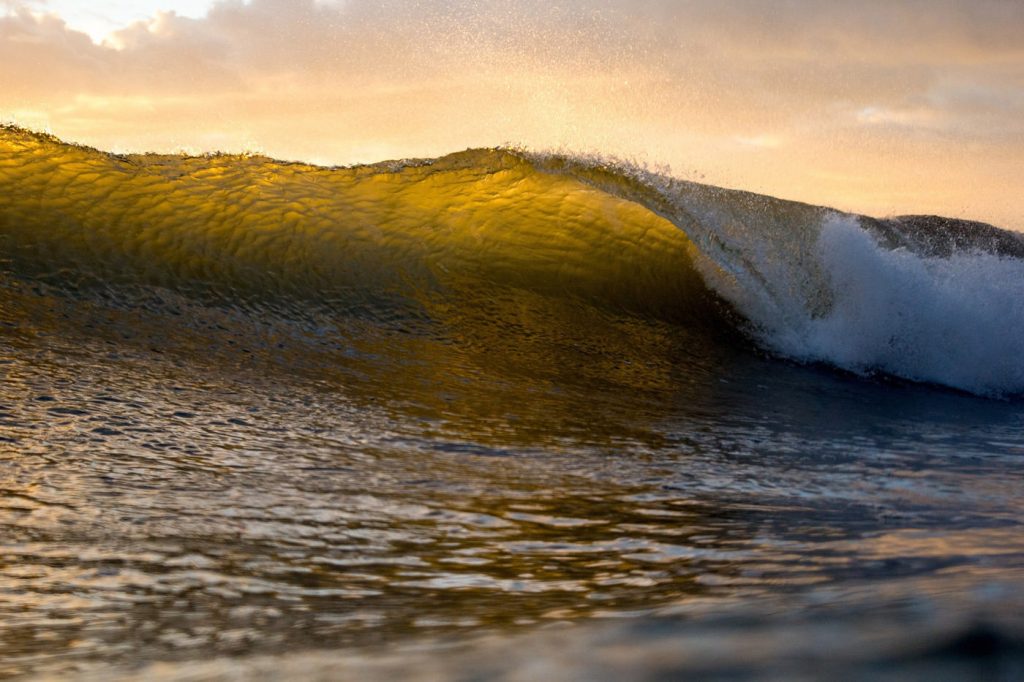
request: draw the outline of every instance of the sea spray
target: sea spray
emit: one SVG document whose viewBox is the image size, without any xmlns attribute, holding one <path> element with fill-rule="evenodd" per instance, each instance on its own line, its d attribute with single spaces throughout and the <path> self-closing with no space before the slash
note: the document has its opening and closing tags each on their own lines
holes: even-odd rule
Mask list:
<svg viewBox="0 0 1024 682">
<path fill-rule="evenodd" d="M 904 248 L 888 249 L 854 220 L 838 217 L 828 220 L 818 241 L 818 256 L 828 276 L 833 304 L 825 315 L 808 317 L 793 327 L 773 330 L 764 341 L 789 357 L 827 362 L 860 373 L 883 372 L 914 380 L 932 382 L 982 394 L 1011 394 L 1024 390 L 1024 261 L 977 250 L 961 250 L 944 258 L 923 256 Z"/>
</svg>

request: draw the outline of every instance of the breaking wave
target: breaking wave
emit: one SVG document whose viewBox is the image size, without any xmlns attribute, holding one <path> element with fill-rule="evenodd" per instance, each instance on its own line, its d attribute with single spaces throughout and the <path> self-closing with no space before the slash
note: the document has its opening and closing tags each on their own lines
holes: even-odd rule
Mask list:
<svg viewBox="0 0 1024 682">
<path fill-rule="evenodd" d="M 515 290 L 697 329 L 733 328 L 768 352 L 799 361 L 824 363 L 861 374 L 882 373 L 996 397 L 1024 393 L 1024 237 L 981 223 L 921 216 L 880 219 L 685 181 L 621 164 L 504 149 L 475 149 L 439 158 L 330 169 L 254 156 L 111 155 L 13 127 L 0 128 L 0 260 L 5 286 L 45 287 L 71 297 L 97 295 L 124 302 L 140 291 L 167 291 L 207 303 L 291 313 L 314 309 L 336 315 L 389 322 L 440 317 Z"/>
</svg>

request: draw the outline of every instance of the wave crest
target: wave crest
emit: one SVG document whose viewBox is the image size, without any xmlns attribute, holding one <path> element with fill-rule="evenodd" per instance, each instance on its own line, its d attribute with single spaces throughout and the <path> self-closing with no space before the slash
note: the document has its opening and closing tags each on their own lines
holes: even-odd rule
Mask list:
<svg viewBox="0 0 1024 682">
<path fill-rule="evenodd" d="M 732 322 L 768 350 L 802 361 L 821 361 L 861 373 L 882 372 L 990 395 L 1024 393 L 1024 242 L 1019 235 L 978 223 L 921 216 L 879 220 L 809 205 L 693 183 L 602 161 L 504 150 L 470 150 L 438 159 L 332 169 L 244 156 L 111 155 L 12 127 L 0 128 L 0 254 L 7 277 L 54 286 L 67 293 L 159 287 L 217 303 L 315 306 L 341 313 L 438 315 L 430 301 L 444 300 L 446 310 L 515 289 L 700 327 Z"/>
</svg>

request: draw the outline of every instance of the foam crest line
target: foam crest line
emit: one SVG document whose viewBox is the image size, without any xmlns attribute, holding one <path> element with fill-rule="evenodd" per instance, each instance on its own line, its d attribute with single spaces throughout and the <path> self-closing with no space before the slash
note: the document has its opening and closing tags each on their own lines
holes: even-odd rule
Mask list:
<svg viewBox="0 0 1024 682">
<path fill-rule="evenodd" d="M 252 156 L 112 155 L 13 127 L 0 129 L 0 256 L 8 278 L 51 285 L 70 293 L 156 287 L 218 303 L 324 307 L 332 311 L 391 315 L 436 310 L 439 299 L 448 311 L 515 290 L 681 323 L 691 328 L 732 322 L 768 350 L 797 360 L 820 361 L 861 373 L 883 372 L 985 394 L 1004 395 L 1024 392 L 1024 238 L 982 223 L 921 216 L 880 220 L 749 193 L 702 185 L 597 160 L 490 149 L 471 150 L 436 159 L 331 169 Z"/>
</svg>

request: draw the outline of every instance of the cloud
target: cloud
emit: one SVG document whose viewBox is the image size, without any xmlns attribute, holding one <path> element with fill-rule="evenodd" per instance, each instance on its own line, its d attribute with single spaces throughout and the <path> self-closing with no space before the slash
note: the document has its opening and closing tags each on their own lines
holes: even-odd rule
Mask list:
<svg viewBox="0 0 1024 682">
<path fill-rule="evenodd" d="M 116 32 L 112 43 L 119 54 L 85 45 L 80 35 L 55 19 L 21 11 L 5 19 L 0 40 L 7 46 L 32 42 L 47 49 L 19 59 L 14 49 L 6 52 L 22 69 L 36 58 L 45 60 L 59 75 L 71 73 L 80 90 L 95 87 L 97 80 L 110 81 L 121 91 L 223 88 L 227 79 L 259 87 L 260 82 L 339 84 L 386 80 L 397 83 L 427 76 L 453 81 L 506 74 L 513 70 L 563 73 L 603 70 L 638 73 L 672 83 L 677 93 L 691 93 L 703 83 L 724 98 L 734 88 L 766 105 L 773 99 L 857 98 L 867 89 L 873 95 L 924 94 L 939 73 L 952 68 L 1004 63 L 1019 65 L 1024 58 L 1024 5 L 991 0 L 968 3 L 941 0 L 890 2 L 721 0 L 571 0 L 558 4 L 528 0 L 512 4 L 490 0 L 352 0 L 328 2 L 321 0 L 220 0 L 202 20 L 166 13 Z"/>
</svg>

